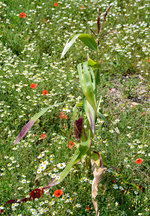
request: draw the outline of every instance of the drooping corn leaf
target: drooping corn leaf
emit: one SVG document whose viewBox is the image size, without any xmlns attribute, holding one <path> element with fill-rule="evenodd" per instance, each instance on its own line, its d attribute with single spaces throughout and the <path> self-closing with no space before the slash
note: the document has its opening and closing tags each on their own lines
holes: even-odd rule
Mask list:
<svg viewBox="0 0 150 216">
<path fill-rule="evenodd" d="M 68 164 L 65 168 L 54 180 L 49 182 L 49 185 L 48 183 L 47 188 L 51 187 L 58 184 L 62 181 L 63 181 L 63 179 L 67 176 L 70 171 L 72 167 L 75 163 L 77 159 L 78 158 L 80 153 L 79 149 L 77 149 L 72 158 Z"/>
<path fill-rule="evenodd" d="M 65 103 L 67 102 L 61 102 L 63 103 L 55 104 L 54 104 L 48 107 L 43 109 L 38 113 L 35 114 L 27 124 L 23 127 L 16 140 L 14 144 L 17 144 L 26 134 L 37 120 L 47 111 L 51 108 L 55 107 L 56 105 L 56 107 Z M 69 102 L 71 101 L 66 101 Z"/>
<path fill-rule="evenodd" d="M 79 75 L 80 82 L 82 89 L 84 95 L 88 101 L 95 111 L 96 112 L 97 112 L 96 105 L 96 101 L 93 87 L 93 83 L 92 83 L 90 70 L 88 70 L 88 66 L 87 62 L 84 62 L 83 65 L 83 70 L 82 68 L 82 64 L 79 64 L 77 67 Z"/>
<path fill-rule="evenodd" d="M 93 37 L 91 35 L 87 34 L 76 34 L 70 41 L 68 40 L 66 44 L 65 45 L 65 46 L 61 55 L 61 58 L 63 58 L 66 53 L 67 53 L 70 48 L 75 42 L 78 37 L 85 45 L 94 50 L 98 49 L 97 48 L 97 44 Z"/>
<path fill-rule="evenodd" d="M 91 35 L 87 34 L 81 34 L 80 33 L 79 38 L 84 44 L 90 48 L 90 49 L 95 50 L 97 49 L 97 44 L 95 40 Z"/>
<path fill-rule="evenodd" d="M 72 158 L 68 164 L 65 168 L 56 178 L 49 182 L 50 183 L 46 186 L 47 188 L 52 187 L 55 185 L 56 185 L 63 181 L 63 179 L 67 176 L 71 169 L 73 165 L 77 162 L 82 159 L 82 158 L 87 152 L 89 148 L 90 144 L 90 140 L 88 140 L 85 142 L 80 143 L 80 144 L 78 148 L 75 152 Z"/>
<path fill-rule="evenodd" d="M 27 124 L 23 127 L 16 140 L 14 144 L 17 144 L 26 134 L 30 129 L 35 122 L 49 109 L 51 108 L 51 106 L 46 108 L 45 108 L 40 111 L 39 113 L 35 114 Z"/>
<path fill-rule="evenodd" d="M 71 42 L 67 42 L 70 40 L 67 41 L 65 46 L 61 55 L 61 58 L 63 58 L 66 53 L 67 53 L 70 48 L 75 42 L 77 38 L 78 38 L 80 34 L 78 34 L 74 36 L 70 41 Z"/>
</svg>

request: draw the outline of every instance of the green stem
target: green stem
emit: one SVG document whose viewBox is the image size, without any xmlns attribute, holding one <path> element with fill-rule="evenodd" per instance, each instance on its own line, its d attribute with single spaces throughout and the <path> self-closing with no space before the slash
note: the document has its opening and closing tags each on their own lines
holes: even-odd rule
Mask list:
<svg viewBox="0 0 150 216">
<path fill-rule="evenodd" d="M 146 127 L 148 116 L 147 118 L 148 115 L 147 114 L 149 110 L 150 109 L 147 109 L 145 117 L 144 127 L 143 132 L 143 140 L 142 142 L 144 145 L 145 141 L 145 137 L 146 131 Z"/>
</svg>

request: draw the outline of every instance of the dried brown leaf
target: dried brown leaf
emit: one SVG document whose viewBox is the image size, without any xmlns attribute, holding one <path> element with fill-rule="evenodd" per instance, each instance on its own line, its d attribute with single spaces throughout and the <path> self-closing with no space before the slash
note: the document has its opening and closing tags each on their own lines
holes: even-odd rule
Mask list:
<svg viewBox="0 0 150 216">
<path fill-rule="evenodd" d="M 96 216 L 99 216 L 98 205 L 97 201 L 96 200 L 97 193 L 98 191 L 98 187 L 102 178 L 102 176 L 103 172 L 107 169 L 105 168 L 99 167 L 96 162 L 97 161 L 91 160 L 91 164 L 92 164 L 94 170 L 93 171 L 94 178 L 92 182 L 92 199 L 94 207 L 96 212 Z"/>
</svg>

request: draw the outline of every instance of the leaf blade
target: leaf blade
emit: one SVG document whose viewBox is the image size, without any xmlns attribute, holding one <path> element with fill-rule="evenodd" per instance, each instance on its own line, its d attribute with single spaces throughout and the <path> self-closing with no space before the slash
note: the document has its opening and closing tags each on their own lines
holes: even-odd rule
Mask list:
<svg viewBox="0 0 150 216">
<path fill-rule="evenodd" d="M 58 184 L 63 181 L 63 179 L 67 176 L 71 169 L 73 165 L 77 162 L 82 159 L 82 158 L 87 152 L 89 148 L 90 144 L 90 140 L 88 140 L 85 142 L 80 143 L 79 147 L 75 152 L 72 158 L 63 171 L 59 174 L 59 178 L 58 179 L 56 178 L 50 181 L 48 185 L 44 188 L 46 188 L 52 187 Z"/>
<path fill-rule="evenodd" d="M 88 71 L 88 67 L 87 62 L 84 62 L 83 65 L 83 70 L 82 67 L 82 63 L 78 64 L 77 68 L 79 76 L 79 78 L 82 90 L 84 95 L 95 111 L 96 111 L 96 101 L 94 93 L 95 89 L 95 83 L 92 83 L 91 79 L 91 75 L 93 75 Z M 85 63 L 87 64 L 84 64 Z M 92 68 L 91 69 L 92 71 Z"/>
<path fill-rule="evenodd" d="M 95 122 L 96 116 L 95 112 L 93 108 L 85 98 L 84 103 L 84 109 L 86 113 L 88 120 L 90 124 L 93 135 L 95 135 Z"/>
<path fill-rule="evenodd" d="M 76 42 L 77 38 L 78 38 L 87 46 L 91 49 L 93 50 L 97 50 L 97 44 L 93 37 L 91 35 L 87 34 L 78 34 L 74 35 L 72 39 L 70 41 L 68 40 L 65 45 L 65 46 L 61 55 L 61 59 L 62 59 L 74 43 Z"/>
<path fill-rule="evenodd" d="M 46 111 L 52 107 L 48 107 L 43 109 L 38 113 L 36 113 L 22 129 L 18 136 L 17 135 L 17 139 L 16 139 L 14 144 L 16 144 L 23 138 L 33 125 Z"/>
<path fill-rule="evenodd" d="M 65 46 L 61 55 L 61 60 L 63 58 L 70 48 L 75 42 L 77 38 L 78 38 L 80 34 L 75 35 L 72 39 L 71 39 L 69 43 L 68 44 L 69 39 L 66 43 Z"/>
<path fill-rule="evenodd" d="M 91 49 L 93 50 L 97 50 L 97 44 L 93 37 L 91 35 L 87 34 L 80 34 L 79 37 L 80 40 L 87 46 Z"/>
<path fill-rule="evenodd" d="M 40 112 L 36 113 L 22 129 L 18 136 L 17 137 L 17 138 L 14 144 L 16 144 L 23 138 L 33 125 L 45 112 L 51 108 L 56 106 L 56 107 L 62 104 L 66 103 L 66 101 L 58 104 L 54 104 L 48 107 L 41 110 Z M 70 102 L 72 101 L 67 101 Z"/>
</svg>

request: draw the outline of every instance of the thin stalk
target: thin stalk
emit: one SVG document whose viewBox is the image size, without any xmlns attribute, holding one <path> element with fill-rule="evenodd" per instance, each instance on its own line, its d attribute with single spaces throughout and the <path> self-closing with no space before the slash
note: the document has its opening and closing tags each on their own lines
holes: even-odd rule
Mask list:
<svg viewBox="0 0 150 216">
<path fill-rule="evenodd" d="M 148 118 L 147 112 L 148 114 L 149 108 L 146 112 L 144 125 L 143 134 L 143 139 L 142 143 L 145 143 L 145 138 L 146 130 L 146 126 Z"/>
</svg>

